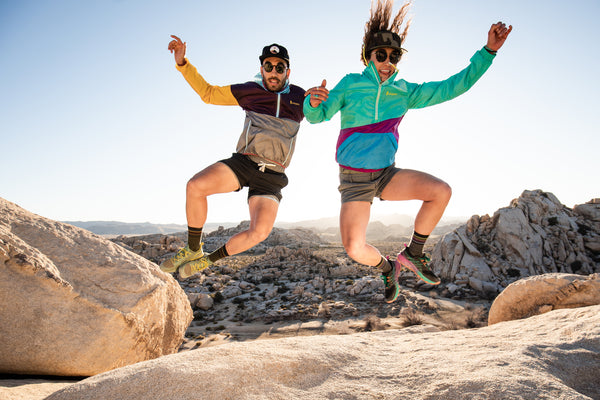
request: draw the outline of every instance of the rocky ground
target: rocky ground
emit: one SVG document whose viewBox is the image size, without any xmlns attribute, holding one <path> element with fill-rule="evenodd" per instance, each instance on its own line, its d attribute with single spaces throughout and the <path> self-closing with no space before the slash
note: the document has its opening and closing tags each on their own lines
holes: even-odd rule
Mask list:
<svg viewBox="0 0 600 400">
<path fill-rule="evenodd" d="M 383 282 L 374 268 L 355 263 L 346 254 L 341 244 L 327 242 L 316 232 L 306 229 L 280 229 L 276 228 L 265 242 L 244 253 L 223 259 L 204 272 L 179 282 L 187 294 L 194 311 L 194 319 L 188 328 L 182 350 L 217 344 L 221 342 L 283 336 L 325 334 L 342 334 L 360 331 L 378 330 L 426 323 L 437 327 L 441 330 L 486 326 L 490 300 L 481 297 L 467 287 L 458 288 L 451 284 L 452 293 L 444 283 L 437 286 L 429 285 L 415 278 L 413 274 L 405 270 L 400 277 L 402 290 L 397 302 L 388 305 L 383 299 Z M 131 237 L 119 236 L 114 241 L 158 264 L 185 245 L 185 233 L 171 235 L 152 235 Z M 204 239 L 204 251 L 210 252 L 218 248 L 232 235 L 246 227 L 244 222 L 234 229 L 220 229 L 209 234 Z M 393 256 L 398 250 L 399 242 L 374 242 L 383 254 Z M 428 252 L 439 238 L 433 238 L 428 243 Z"/>
<path fill-rule="evenodd" d="M 501 208 L 492 216 L 473 216 L 465 225 L 441 227 L 428 240 L 426 249 L 432 256 L 432 268 L 442 279 L 442 284 L 433 287 L 417 279 L 406 269 L 399 276 L 402 290 L 397 302 L 386 304 L 383 297 L 383 283 L 377 270 L 354 262 L 347 256 L 336 235 L 330 230 L 297 228 L 287 229 L 275 228 L 266 240 L 245 253 L 223 259 L 206 271 L 179 283 L 187 294 L 194 311 L 194 319 L 188 328 L 184 348 L 203 346 L 218 340 L 237 340 L 283 334 L 345 333 L 426 323 L 442 330 L 485 326 L 491 301 L 511 283 L 526 277 L 549 273 L 563 273 L 587 275 L 598 272 L 600 264 L 600 200 L 596 199 L 572 208 L 565 207 L 551 192 L 525 191 L 507 207 Z M 176 235 L 119 236 L 114 241 L 158 264 L 185 245 L 186 236 L 185 232 Z M 394 256 L 410 238 L 411 228 L 374 223 L 369 226 L 366 238 L 385 255 Z M 219 228 L 204 237 L 204 250 L 210 252 L 220 247 L 233 235 L 248 228 L 247 221 L 232 229 Z"/>
</svg>

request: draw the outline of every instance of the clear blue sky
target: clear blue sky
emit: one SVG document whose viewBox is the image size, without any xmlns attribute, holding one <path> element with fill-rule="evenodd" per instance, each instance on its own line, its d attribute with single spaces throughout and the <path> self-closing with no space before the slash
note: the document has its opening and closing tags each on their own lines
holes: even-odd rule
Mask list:
<svg viewBox="0 0 600 400">
<path fill-rule="evenodd" d="M 291 82 L 308 89 L 326 79 L 331 89 L 346 73 L 361 71 L 360 48 L 370 0 L 286 1 L 78 1 L 21 1 L 0 1 L 0 196 L 40 215 L 57 220 L 116 220 L 128 222 L 185 223 L 185 184 L 193 174 L 234 151 L 244 121 L 240 108 L 205 105 L 175 69 L 173 57 L 166 49 L 172 33 L 187 41 L 189 59 L 210 83 L 223 85 L 248 81 L 259 71 L 258 55 L 264 45 L 277 42 L 287 47 L 291 56 Z M 414 20 L 405 45 L 409 52 L 399 65 L 401 77 L 412 82 L 442 80 L 464 68 L 472 54 L 485 43 L 489 26 L 500 19 L 515 28 L 488 72 L 469 92 L 448 103 L 407 113 L 400 127 L 400 149 L 396 159 L 398 166 L 426 171 L 449 182 L 454 194 L 445 216 L 489 215 L 528 188 L 552 192 L 569 208 L 600 196 L 599 61 L 597 21 L 600 9 L 598 0 L 548 1 L 415 0 L 411 13 Z M 337 166 L 333 158 L 340 120 L 338 115 L 331 121 L 313 126 L 303 121 L 278 220 L 289 221 L 334 216 L 339 212 Z M 245 190 L 241 193 L 218 195 L 209 200 L 209 222 L 235 222 L 248 218 Z M 372 214 L 414 214 L 418 205 L 414 202 L 374 202 Z"/>
</svg>

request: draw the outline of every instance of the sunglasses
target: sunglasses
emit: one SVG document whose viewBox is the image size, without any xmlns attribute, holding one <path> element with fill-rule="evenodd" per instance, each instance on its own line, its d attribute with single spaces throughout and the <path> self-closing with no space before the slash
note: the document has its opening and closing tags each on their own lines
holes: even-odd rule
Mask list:
<svg viewBox="0 0 600 400">
<path fill-rule="evenodd" d="M 397 50 L 393 50 L 389 55 L 389 59 L 391 64 L 397 64 L 399 61 L 401 56 L 401 52 Z M 376 58 L 378 62 L 384 62 L 388 59 L 388 55 L 386 51 L 382 49 L 378 49 L 375 53 Z"/>
<path fill-rule="evenodd" d="M 268 61 L 263 64 L 263 67 L 266 72 L 271 72 L 275 67 L 276 72 L 279 74 L 283 74 L 287 68 L 282 62 L 278 63 L 274 66 L 271 62 Z"/>
</svg>

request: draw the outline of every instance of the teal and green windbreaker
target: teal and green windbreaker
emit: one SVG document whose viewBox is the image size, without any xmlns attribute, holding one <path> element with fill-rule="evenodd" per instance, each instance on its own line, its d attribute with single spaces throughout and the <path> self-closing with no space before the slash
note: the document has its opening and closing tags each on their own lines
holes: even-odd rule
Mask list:
<svg viewBox="0 0 600 400">
<path fill-rule="evenodd" d="M 342 167 L 355 170 L 369 172 L 380 170 L 393 164 L 398 146 L 398 127 L 403 117 L 409 109 L 421 108 L 441 103 L 457 97 L 471 88 L 490 66 L 495 56 L 483 48 L 473 55 L 468 66 L 458 73 L 443 81 L 418 84 L 408 82 L 402 79 L 396 80 L 398 70 L 384 82 L 380 83 L 379 74 L 371 61 L 361 74 L 355 73 L 346 75 L 330 92 L 328 100 L 313 108 L 310 104 L 310 95 L 305 98 L 303 106 L 304 115 L 310 123 L 319 123 L 330 119 L 341 110 L 341 129 L 337 144 L 336 160 Z"/>
</svg>

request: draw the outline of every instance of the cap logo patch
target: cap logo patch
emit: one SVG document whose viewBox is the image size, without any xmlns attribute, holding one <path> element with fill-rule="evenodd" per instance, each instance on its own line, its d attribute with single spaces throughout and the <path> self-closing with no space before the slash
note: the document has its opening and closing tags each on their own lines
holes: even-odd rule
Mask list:
<svg viewBox="0 0 600 400">
<path fill-rule="evenodd" d="M 382 33 L 378 33 L 383 43 L 392 45 L 393 46 L 400 46 L 400 43 L 397 42 L 391 32 L 380 32 Z"/>
<path fill-rule="evenodd" d="M 280 51 L 279 47 L 275 46 L 271 46 L 270 48 L 270 52 L 273 54 L 278 54 Z"/>
</svg>

